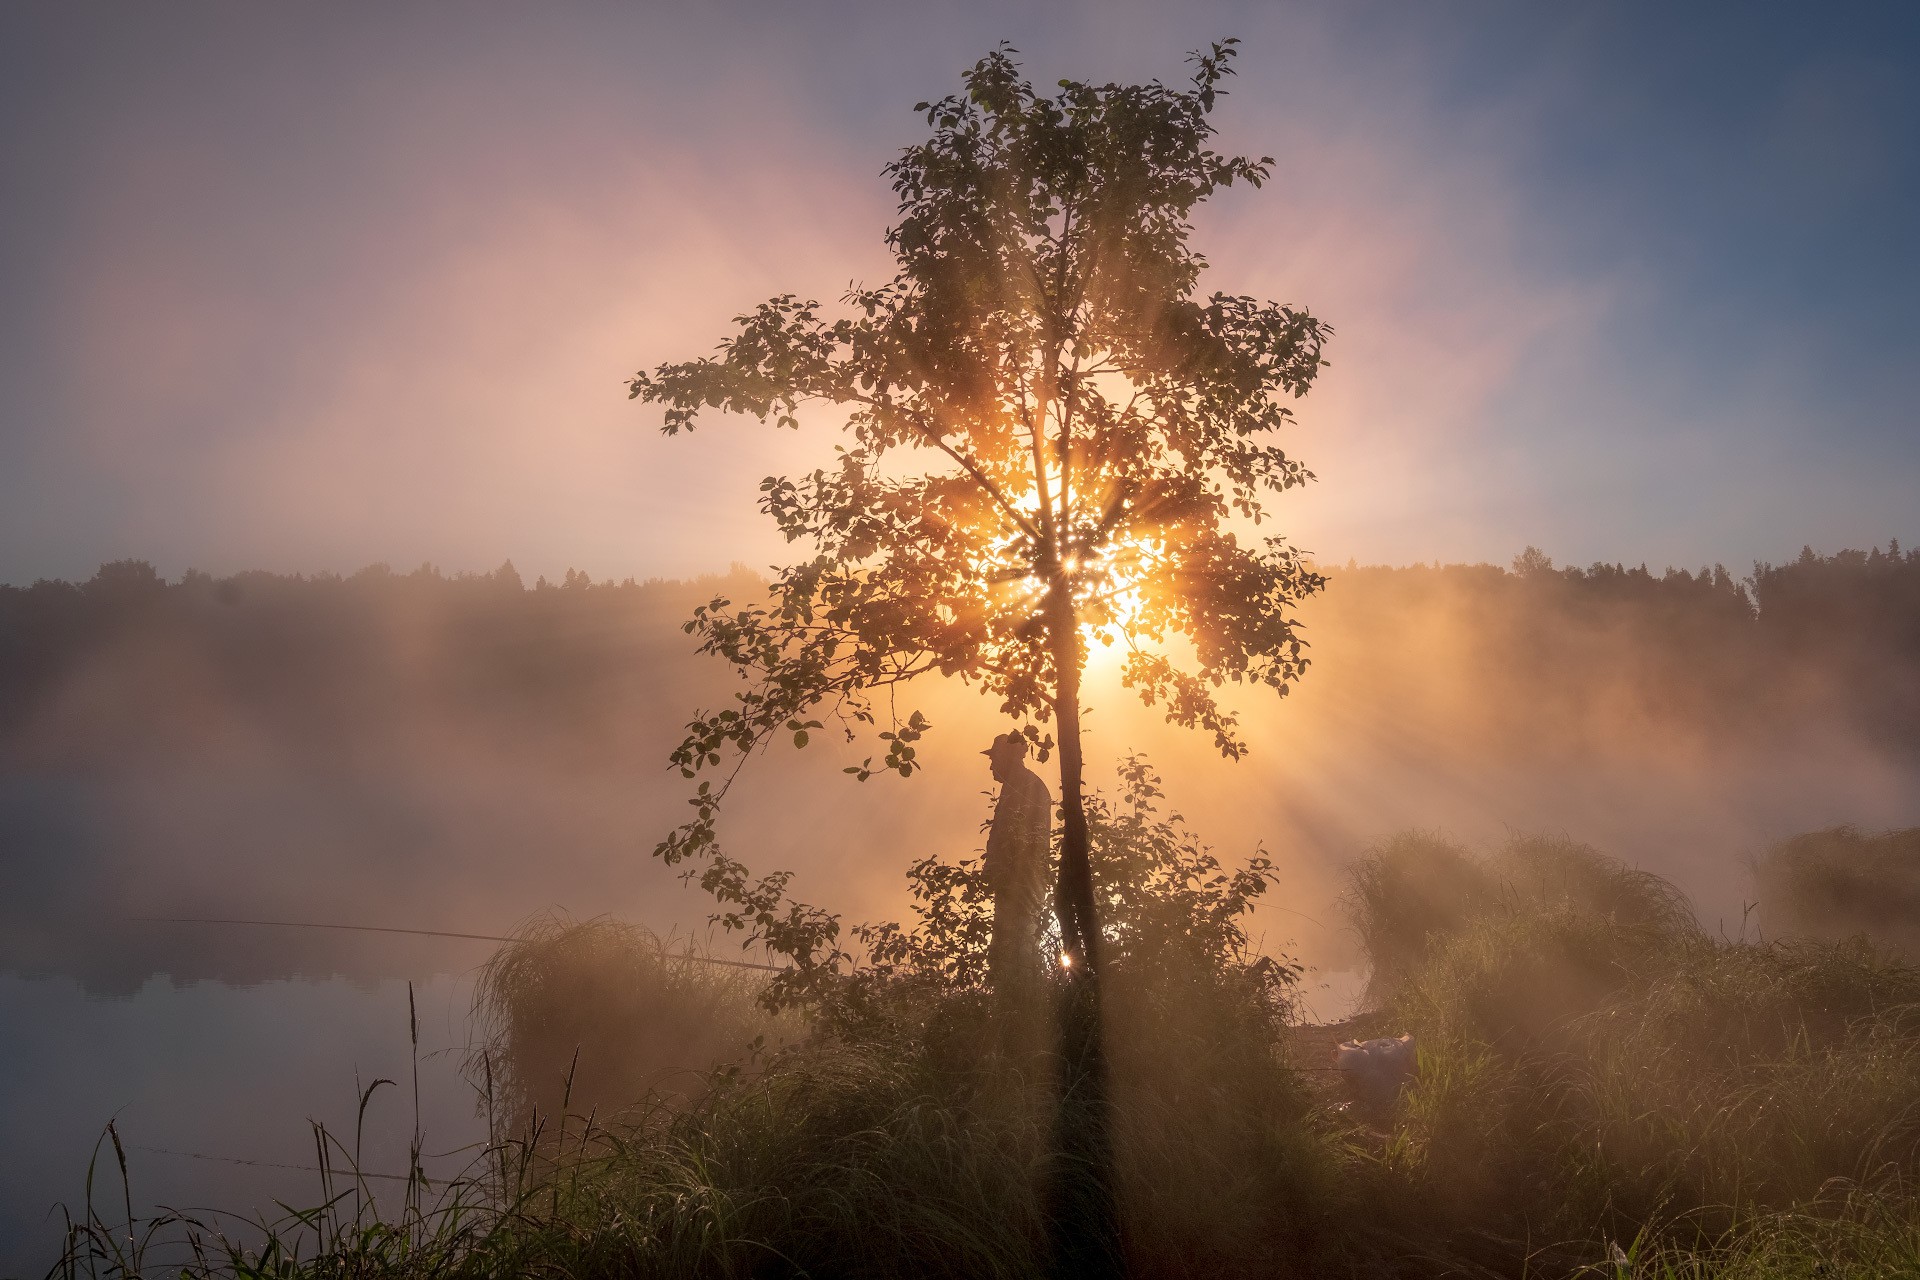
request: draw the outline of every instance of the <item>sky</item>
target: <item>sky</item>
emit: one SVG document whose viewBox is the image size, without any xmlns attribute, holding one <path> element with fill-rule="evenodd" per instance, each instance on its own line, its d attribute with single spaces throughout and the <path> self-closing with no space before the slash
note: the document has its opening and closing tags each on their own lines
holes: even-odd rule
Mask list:
<svg viewBox="0 0 1920 1280">
<path fill-rule="evenodd" d="M 146 558 L 163 571 L 351 571 L 367 563 L 622 577 L 679 576 L 786 558 L 754 506 L 759 478 L 830 454 L 831 416 L 796 434 L 727 421 L 670 441 L 624 388 L 634 370 L 711 351 L 733 315 L 778 292 L 825 298 L 888 275 L 886 163 L 925 129 L 912 104 L 956 89 L 962 69 L 1006 39 L 1036 81 L 1183 79 L 1185 52 L 1231 34 L 1244 42 L 1231 95 L 1216 114 L 1222 146 L 1276 158 L 1268 188 L 1227 192 L 1200 213 L 1195 242 L 1214 264 L 1204 286 L 1307 305 L 1336 329 L 1327 369 L 1289 443 L 1320 481 L 1277 504 L 1280 528 L 1323 562 L 1504 561 L 1530 543 L 1562 561 L 1731 566 L 1920 536 L 1920 8 L 1910 5 L 1348 4 L 93 5 L 9 3 L 0 19 L 0 582 L 87 575 L 105 559 Z"/>
</svg>

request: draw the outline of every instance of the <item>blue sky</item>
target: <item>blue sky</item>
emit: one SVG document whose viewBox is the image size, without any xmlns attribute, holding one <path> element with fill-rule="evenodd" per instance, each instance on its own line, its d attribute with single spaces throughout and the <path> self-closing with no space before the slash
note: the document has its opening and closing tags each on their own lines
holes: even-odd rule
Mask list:
<svg viewBox="0 0 1920 1280">
<path fill-rule="evenodd" d="M 0 21 L 0 581 L 83 575 L 104 558 L 146 557 L 163 569 L 350 570 L 370 561 L 485 569 L 511 556 L 527 573 L 680 574 L 782 556 L 752 510 L 758 477 L 826 452 L 826 432 L 776 438 L 743 425 L 668 442 L 622 390 L 632 369 L 708 350 L 733 313 L 776 291 L 828 295 L 886 271 L 880 236 L 892 210 L 879 168 L 918 132 L 912 102 L 942 93 L 997 39 L 1013 41 L 1036 80 L 1178 78 L 1185 50 L 1229 34 L 1245 41 L 1235 91 L 1218 114 L 1225 145 L 1276 157 L 1277 182 L 1218 200 L 1201 219 L 1215 287 L 1303 302 L 1336 326 L 1333 362 L 1292 443 L 1322 483 L 1283 505 L 1282 527 L 1326 561 L 1504 560 L 1530 542 L 1565 561 L 1749 562 L 1920 535 L 1920 9 L 1910 5 L 711 5 L 690 14 L 638 5 L 142 6 L 7 5 Z"/>
</svg>

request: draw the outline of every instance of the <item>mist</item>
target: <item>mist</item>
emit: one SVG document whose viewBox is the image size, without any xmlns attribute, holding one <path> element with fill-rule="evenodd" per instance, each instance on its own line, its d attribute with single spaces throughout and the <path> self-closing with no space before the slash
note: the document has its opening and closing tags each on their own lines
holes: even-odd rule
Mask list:
<svg viewBox="0 0 1920 1280">
<path fill-rule="evenodd" d="M 477 964 L 486 942 L 153 920 L 154 916 L 289 921 L 501 935 L 541 909 L 621 917 L 671 937 L 707 937 L 708 899 L 650 857 L 654 842 L 679 820 L 687 785 L 665 762 L 692 712 L 730 698 L 734 677 L 680 630 L 694 606 L 718 595 L 745 602 L 764 586 L 749 570 L 689 581 L 524 583 L 511 565 L 481 575 L 371 568 L 348 576 L 190 575 L 170 584 L 141 562 L 116 562 L 83 583 L 0 589 L 6 656 L 0 664 L 0 847 L 10 891 L 0 906 L 0 970 L 75 976 L 95 994 L 130 994 L 154 974 L 245 984 L 298 975 L 380 976 Z M 1920 824 L 1920 555 L 1892 549 L 1815 555 L 1737 579 L 1726 570 L 1562 569 L 1531 548 L 1514 566 L 1330 567 L 1326 589 L 1302 608 L 1314 664 L 1291 696 L 1242 699 L 1249 758 L 1234 766 L 1136 701 L 1097 653 L 1089 671 L 1089 784 L 1108 787 L 1123 755 L 1144 753 L 1167 775 L 1170 802 L 1225 855 L 1266 848 L 1282 880 L 1256 918 L 1266 948 L 1334 974 L 1360 963 L 1338 905 L 1345 868 L 1379 840 L 1412 828 L 1487 848 L 1516 832 L 1567 835 L 1676 882 L 1710 930 L 1746 926 L 1756 857 L 1788 837 L 1845 823 L 1869 830 Z M 794 870 L 793 895 L 856 920 L 899 916 L 912 859 L 977 851 L 992 783 L 977 752 L 1004 724 L 974 692 L 950 682 L 909 691 L 933 723 L 919 776 L 856 782 L 841 771 L 875 751 L 829 733 L 750 761 L 724 812 L 721 837 L 755 871 Z"/>
</svg>

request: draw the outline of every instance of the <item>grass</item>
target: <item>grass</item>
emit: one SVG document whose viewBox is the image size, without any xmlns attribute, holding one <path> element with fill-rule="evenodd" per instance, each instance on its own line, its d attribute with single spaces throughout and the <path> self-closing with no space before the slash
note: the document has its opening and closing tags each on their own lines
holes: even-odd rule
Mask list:
<svg viewBox="0 0 1920 1280">
<path fill-rule="evenodd" d="M 1421 1073 L 1380 1128 L 1327 1107 L 1293 1063 L 1272 1002 L 1214 950 L 1142 945 L 1115 964 L 1110 998 L 1119 1167 L 1132 1276 L 1608 1277 L 1612 1280 L 1775 1280 L 1920 1274 L 1920 972 L 1862 939 L 1729 942 L 1702 932 L 1671 885 L 1565 840 L 1520 838 L 1484 858 L 1421 834 L 1392 840 L 1356 864 L 1350 909 L 1380 967 L 1377 1021 L 1419 1035 Z M 316 1208 L 266 1225 L 244 1249 L 185 1219 L 129 1226 L 125 1191 L 79 1223 L 63 1274 L 322 1277 L 1039 1276 L 1048 1274 L 1040 1201 L 1054 1120 L 1050 1061 L 996 1051 L 992 1005 L 978 989 L 906 979 L 862 985 L 857 1034 L 758 1013 L 751 980 L 687 963 L 648 935 L 603 921 L 536 920 L 488 968 L 477 1007 L 482 1085 L 491 1071 L 497 1138 L 466 1178 L 381 1203 L 358 1193 L 347 1144 L 317 1135 L 325 1174 Z"/>
<path fill-rule="evenodd" d="M 1580 1274 L 1598 1280 L 1833 1280 L 1906 1280 L 1916 1274 L 1916 1259 L 1920 1259 L 1920 1217 L 1911 1194 L 1887 1189 L 1869 1192 L 1854 1188 L 1839 1188 L 1810 1208 L 1747 1215 L 1717 1232 L 1685 1222 L 1666 1223 L 1663 1232 L 1647 1231 L 1626 1245 L 1610 1244 L 1606 1261 L 1584 1267 Z"/>
<path fill-rule="evenodd" d="M 1410 957 L 1384 1005 L 1388 1020 L 1419 1035 L 1422 1067 L 1381 1156 L 1399 1195 L 1424 1206 L 1426 1233 L 1474 1231 L 1486 1237 L 1574 1242 L 1538 1260 L 1565 1266 L 1586 1242 L 1632 1240 L 1674 1274 L 1774 1274 L 1796 1241 L 1869 1240 L 1919 1274 L 1912 1179 L 1920 1167 L 1920 972 L 1861 941 L 1728 942 L 1707 937 L 1668 886 L 1567 841 L 1517 840 L 1485 862 L 1460 856 L 1472 897 L 1450 885 L 1422 886 L 1423 902 L 1470 902 L 1450 915 L 1389 902 L 1369 918 L 1419 921 L 1420 936 L 1381 939 L 1391 953 Z M 1404 840 L 1361 863 L 1354 896 L 1375 893 L 1410 847 Z M 1846 1214 L 1833 1212 L 1836 1188 L 1859 1188 Z M 1877 1274 L 1866 1250 L 1859 1271 L 1824 1274 Z"/>
</svg>

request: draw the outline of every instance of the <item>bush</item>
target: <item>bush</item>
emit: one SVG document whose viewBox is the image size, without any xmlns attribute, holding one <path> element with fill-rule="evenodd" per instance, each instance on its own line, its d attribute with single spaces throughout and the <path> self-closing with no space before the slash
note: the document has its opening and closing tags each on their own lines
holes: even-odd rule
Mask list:
<svg viewBox="0 0 1920 1280">
<path fill-rule="evenodd" d="M 1773 847 L 1754 867 L 1761 926 L 1768 934 L 1778 937 L 1796 936 L 1833 941 L 1861 934 L 1882 947 L 1920 963 L 1920 827 L 1867 835 L 1848 825 L 1796 836 Z"/>
<path fill-rule="evenodd" d="M 754 1000 L 762 983 L 753 971 L 706 963 L 694 953 L 675 954 L 651 931 L 604 917 L 578 922 L 553 914 L 527 920 L 483 968 L 476 986 L 473 1013 L 478 1045 L 470 1054 L 468 1073 L 494 1111 L 495 1138 L 531 1133 L 544 1116 L 550 1123 L 568 1113 L 611 1121 L 650 1100 L 683 1100 L 703 1092 L 711 1069 L 744 1059 L 756 1042 L 782 1029 Z"/>
<path fill-rule="evenodd" d="M 1699 929 L 1684 895 L 1661 877 L 1626 866 L 1588 846 L 1558 836 L 1518 835 L 1489 858 L 1481 859 L 1434 833 L 1401 833 L 1370 849 L 1350 867 L 1343 904 L 1370 963 L 1368 1003 L 1383 1006 L 1453 938 L 1489 917 L 1530 917 L 1560 911 L 1619 925 L 1650 940 L 1694 935 Z"/>
</svg>

